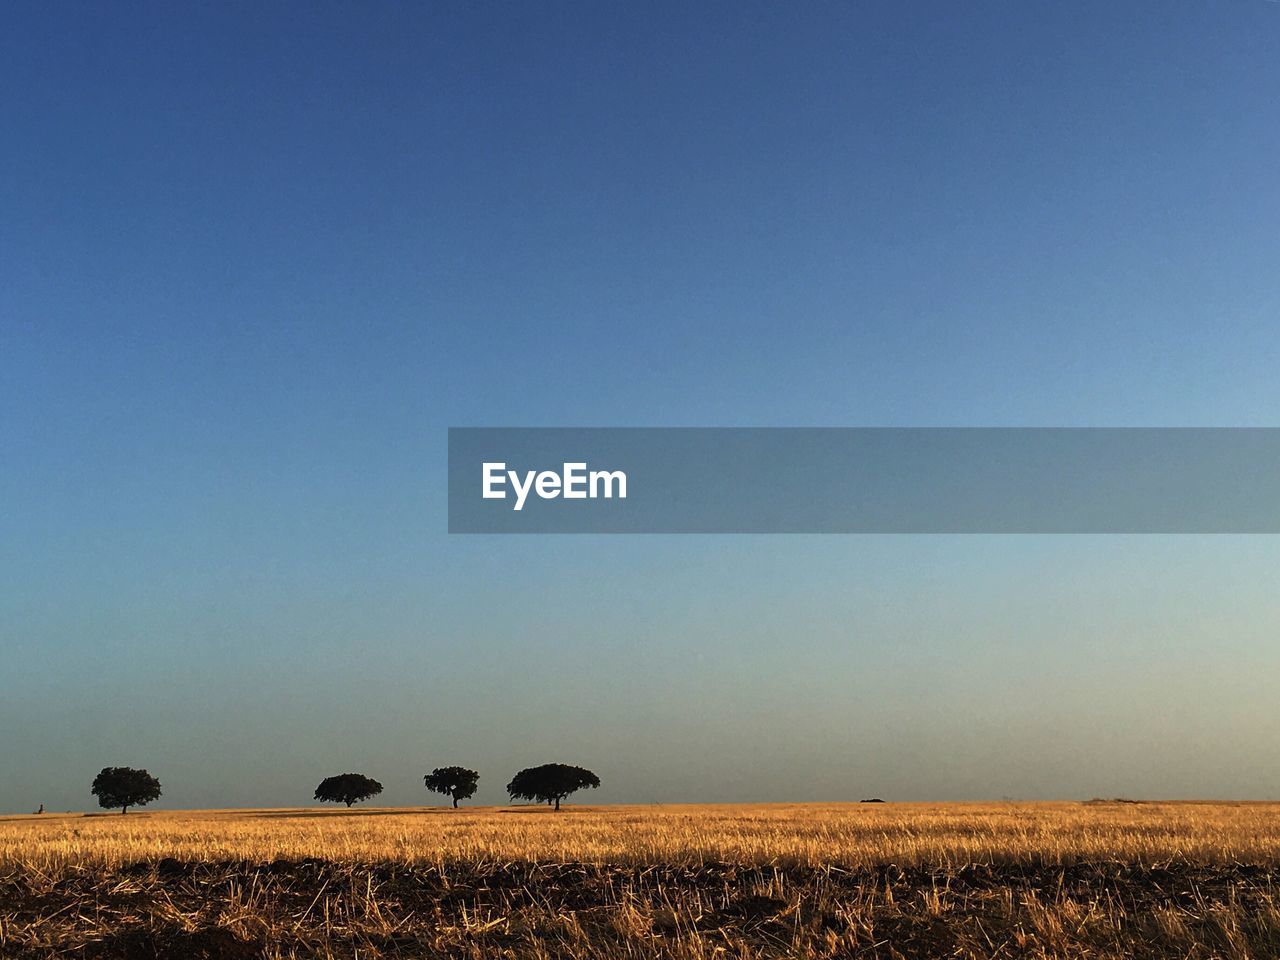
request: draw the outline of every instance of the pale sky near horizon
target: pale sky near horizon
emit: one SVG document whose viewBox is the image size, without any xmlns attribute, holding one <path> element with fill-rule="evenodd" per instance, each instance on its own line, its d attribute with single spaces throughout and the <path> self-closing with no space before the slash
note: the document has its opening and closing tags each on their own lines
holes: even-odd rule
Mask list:
<svg viewBox="0 0 1280 960">
<path fill-rule="evenodd" d="M 386 805 L 444 801 L 422 790 L 422 772 L 456 762 L 481 771 L 479 802 L 496 803 L 517 767 L 554 760 L 591 766 L 604 781 L 592 802 L 1280 796 L 1280 539 L 1264 536 L 918 536 L 464 537 L 445 534 L 445 429 L 470 425 L 1275 426 L 1280 420 L 1280 177 L 1280 4 L 1239 2 L 927 3 L 643 5 L 9 5 L 0 12 L 0 762 L 0 811 L 87 809 L 91 778 L 103 765 L 147 766 L 166 786 L 158 807 L 306 805 L 321 777 L 353 769 L 382 780 Z"/>
</svg>

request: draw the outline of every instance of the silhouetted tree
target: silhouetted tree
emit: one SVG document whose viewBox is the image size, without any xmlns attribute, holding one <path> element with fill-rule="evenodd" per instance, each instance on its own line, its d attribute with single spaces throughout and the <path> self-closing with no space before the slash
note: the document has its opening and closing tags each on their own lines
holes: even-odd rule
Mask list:
<svg viewBox="0 0 1280 960">
<path fill-rule="evenodd" d="M 162 791 L 160 782 L 145 770 L 125 767 L 108 767 L 102 769 L 92 783 L 91 792 L 98 800 L 100 807 L 107 809 L 121 808 L 121 814 L 126 813 L 129 805 L 145 805 L 161 796 Z"/>
<path fill-rule="evenodd" d="M 600 780 L 593 772 L 577 766 L 554 763 L 524 769 L 517 773 L 507 787 L 507 792 L 511 798 L 554 804 L 555 809 L 559 811 L 561 800 L 582 788 L 599 788 Z"/>
<path fill-rule="evenodd" d="M 362 774 L 346 773 L 325 778 L 315 789 L 314 799 L 324 802 L 342 802 L 349 808 L 355 803 L 380 794 L 383 788 L 379 782 Z"/>
<path fill-rule="evenodd" d="M 475 795 L 478 782 L 478 772 L 459 766 L 450 766 L 436 769 L 424 776 L 424 784 L 429 791 L 452 797 L 453 808 L 457 808 L 459 799 L 468 799 Z"/>
</svg>

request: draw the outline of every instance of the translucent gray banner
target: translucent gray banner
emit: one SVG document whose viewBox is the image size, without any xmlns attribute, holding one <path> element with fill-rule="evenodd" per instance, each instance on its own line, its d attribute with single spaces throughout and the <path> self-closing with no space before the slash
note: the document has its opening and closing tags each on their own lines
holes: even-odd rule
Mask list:
<svg viewBox="0 0 1280 960">
<path fill-rule="evenodd" d="M 1280 533 L 1280 428 L 453 428 L 449 429 L 448 504 L 450 533 Z"/>
</svg>

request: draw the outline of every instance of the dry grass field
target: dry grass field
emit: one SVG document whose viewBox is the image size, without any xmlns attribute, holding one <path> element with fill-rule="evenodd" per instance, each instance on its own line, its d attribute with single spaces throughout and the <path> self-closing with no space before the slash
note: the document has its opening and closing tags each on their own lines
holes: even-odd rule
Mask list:
<svg viewBox="0 0 1280 960">
<path fill-rule="evenodd" d="M 0 957 L 446 957 L 571 958 L 938 957 L 1183 957 L 1280 958 L 1280 804 L 1061 804 L 899 804 L 568 807 L 558 814 L 541 807 L 157 812 L 0 818 Z"/>
</svg>

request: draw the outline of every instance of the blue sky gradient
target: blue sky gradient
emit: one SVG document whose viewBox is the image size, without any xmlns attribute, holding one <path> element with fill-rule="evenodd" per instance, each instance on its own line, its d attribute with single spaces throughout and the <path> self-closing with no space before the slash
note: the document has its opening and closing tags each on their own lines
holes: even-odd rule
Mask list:
<svg viewBox="0 0 1280 960">
<path fill-rule="evenodd" d="M 0 21 L 0 810 L 85 808 L 92 775 L 105 764 L 147 765 L 166 784 L 164 806 L 304 804 L 321 776 L 354 768 L 383 779 L 386 803 L 423 803 L 422 771 L 456 761 L 481 770 L 479 801 L 495 802 L 516 767 L 552 759 L 585 764 L 602 775 L 601 801 L 1280 795 L 1274 677 L 1280 674 L 1280 543 L 1269 537 L 449 537 L 445 531 L 445 430 L 450 425 L 1071 425 L 1275 426 L 1280 405 L 1280 177 L 1280 4 L 1222 2 L 638 6 L 9 5 Z"/>
</svg>

